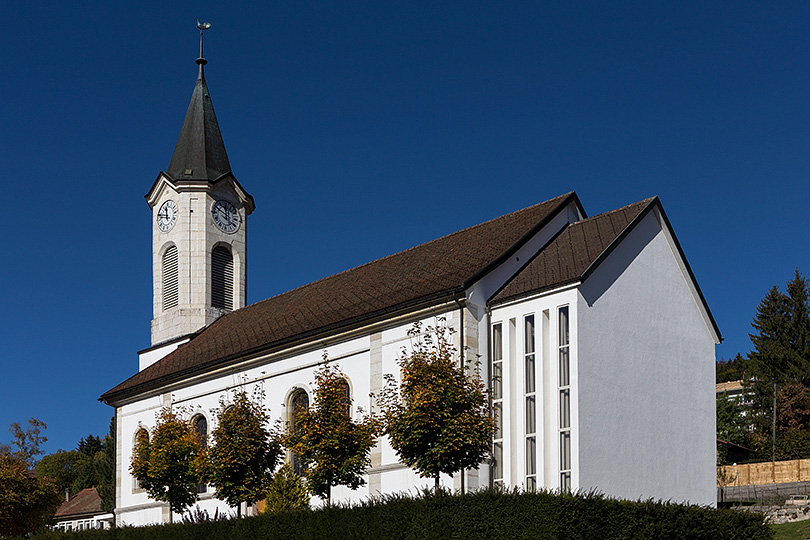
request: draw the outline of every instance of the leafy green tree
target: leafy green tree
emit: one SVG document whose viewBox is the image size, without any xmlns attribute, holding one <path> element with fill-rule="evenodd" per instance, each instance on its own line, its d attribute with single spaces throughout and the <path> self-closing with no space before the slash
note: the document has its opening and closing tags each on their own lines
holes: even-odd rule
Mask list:
<svg viewBox="0 0 810 540">
<path fill-rule="evenodd" d="M 13 435 L 12 444 L 0 444 L 0 537 L 31 533 L 44 526 L 49 515 L 53 513 L 62 501 L 60 492 L 54 481 L 46 477 L 38 477 L 34 472 L 34 456 L 41 454 L 40 445 L 48 440 L 40 433 L 47 427 L 45 423 L 32 418 L 28 422 L 28 428 L 23 428 L 19 423 L 13 423 L 9 430 Z"/>
<path fill-rule="evenodd" d="M 414 339 L 411 352 L 404 351 L 398 361 L 401 371 L 401 382 L 399 386 L 392 375 L 386 375 L 386 386 L 379 402 L 383 410 L 384 430 L 403 463 L 419 471 L 421 476 L 434 478 L 438 490 L 440 473 L 453 474 L 465 468 L 476 468 L 489 454 L 495 427 L 486 392 L 477 363 L 457 361 L 456 352 L 449 340 L 450 330 L 441 325 L 422 333 L 418 323 L 410 332 Z"/>
<path fill-rule="evenodd" d="M 113 422 L 111 421 L 111 431 L 102 439 L 93 435 L 80 439 L 75 450 L 68 451 L 60 450 L 56 452 L 42 457 L 36 464 L 37 475 L 48 477 L 54 480 L 62 493 L 67 489 L 71 494 L 76 494 L 84 489 L 92 487 L 96 488 L 102 500 L 102 510 L 111 511 L 114 505 L 114 457 Z"/>
<path fill-rule="evenodd" d="M 717 438 L 740 445 L 745 445 L 748 432 L 748 423 L 745 417 L 743 408 L 736 399 L 730 399 L 723 395 L 717 397 L 716 409 L 717 417 Z"/>
<path fill-rule="evenodd" d="M 76 487 L 77 465 L 78 461 L 86 458 L 81 453 L 75 450 L 67 451 L 61 449 L 56 452 L 43 456 L 36 464 L 37 475 L 51 478 L 55 481 L 59 489 L 63 492 L 67 489 L 74 494 L 85 487 L 81 486 Z"/>
<path fill-rule="evenodd" d="M 12 435 L 12 440 L 10 444 L 0 444 L 0 451 L 4 451 L 14 454 L 16 458 L 22 460 L 29 465 L 33 465 L 36 456 L 43 453 L 40 447 L 48 439 L 40 433 L 48 426 L 43 422 L 34 418 L 30 418 L 27 423 L 29 427 L 23 428 L 18 422 L 13 422 L 10 426 L 9 431 Z"/>
<path fill-rule="evenodd" d="M 171 511 L 169 520 L 173 520 L 172 513 L 182 514 L 184 510 L 198 499 L 198 485 L 206 480 L 206 449 L 192 426 L 183 416 L 187 412 L 183 409 L 175 410 L 165 406 L 156 414 L 156 424 L 151 431 L 151 435 L 139 434 L 130 468 L 133 475 L 151 498 L 169 503 Z"/>
<path fill-rule="evenodd" d="M 115 504 L 115 417 L 111 419 L 108 432 L 103 439 L 101 453 L 97 452 L 94 456 L 95 465 L 101 476 L 101 482 L 96 486 L 101 500 L 102 509 L 107 512 L 112 512 Z"/>
<path fill-rule="evenodd" d="M 289 462 L 285 462 L 273 476 L 268 488 L 267 495 L 265 501 L 265 513 L 276 513 L 292 511 L 305 510 L 310 509 L 310 496 L 304 483 L 299 475 L 295 474 L 292 466 Z"/>
<path fill-rule="evenodd" d="M 737 399 L 730 399 L 724 395 L 719 395 L 716 401 L 716 422 L 717 438 L 729 442 L 740 445 L 748 445 L 749 431 L 748 427 L 750 422 L 746 417 L 744 408 Z M 727 453 L 727 446 L 719 443 L 717 447 L 718 453 L 717 457 L 719 465 L 728 464 Z"/>
<path fill-rule="evenodd" d="M 315 401 L 309 408 L 301 407 L 295 411 L 295 430 L 288 427 L 282 438 L 282 444 L 297 455 L 306 470 L 306 478 L 308 489 L 331 504 L 331 487 L 342 484 L 354 490 L 365 483 L 362 476 L 370 463 L 369 453 L 375 442 L 377 423 L 373 416 L 365 416 L 356 421 L 351 418 L 351 398 L 344 374 L 337 368 L 325 363 L 315 374 Z"/>
<path fill-rule="evenodd" d="M 272 475 L 281 454 L 281 448 L 276 434 L 267 425 L 269 418 L 268 412 L 262 404 L 262 394 L 255 395 L 253 400 L 242 390 L 235 394 L 233 402 L 221 408 L 218 417 L 218 426 L 212 431 L 213 445 L 209 452 L 209 480 L 216 490 L 216 496 L 237 507 L 237 514 L 241 515 L 241 503 L 252 503 L 264 498 Z"/>
</svg>

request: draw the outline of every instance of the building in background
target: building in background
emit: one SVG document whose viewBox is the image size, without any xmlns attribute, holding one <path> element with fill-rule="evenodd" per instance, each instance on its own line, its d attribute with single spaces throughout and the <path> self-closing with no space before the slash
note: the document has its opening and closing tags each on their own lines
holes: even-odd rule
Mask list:
<svg viewBox="0 0 810 540">
<path fill-rule="evenodd" d="M 92 529 L 107 529 L 112 527 L 115 519 L 114 514 L 102 511 L 102 502 L 96 488 L 87 488 L 70 498 L 58 508 L 54 516 L 54 529 L 62 531 L 78 531 Z"/>
</svg>

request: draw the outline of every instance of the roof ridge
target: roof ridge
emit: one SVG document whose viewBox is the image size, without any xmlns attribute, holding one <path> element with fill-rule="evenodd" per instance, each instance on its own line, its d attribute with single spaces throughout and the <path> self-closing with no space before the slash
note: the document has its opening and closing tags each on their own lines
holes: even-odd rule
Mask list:
<svg viewBox="0 0 810 540">
<path fill-rule="evenodd" d="M 525 211 L 550 202 L 570 196 L 575 191 L 570 191 L 559 196 L 498 216 L 488 220 L 433 239 L 367 262 L 318 279 L 256 302 L 245 307 L 254 306 L 296 291 L 304 289 L 356 270 L 379 262 L 435 243 L 443 240 L 489 224 L 494 221 Z"/>
<path fill-rule="evenodd" d="M 536 279 L 530 276 L 536 264 L 549 254 L 548 248 L 555 246 L 565 238 L 572 243 L 571 235 L 580 231 L 587 232 L 586 226 L 602 221 L 611 216 L 630 211 L 636 213 L 621 229 L 610 234 L 611 240 L 604 242 L 600 241 L 596 243 L 602 246 L 593 257 L 586 254 L 590 247 L 584 236 L 579 240 L 578 245 L 584 246 L 586 250 L 585 258 L 589 261 L 585 266 L 578 265 L 575 260 L 570 261 L 571 267 L 566 276 L 557 275 L 551 280 L 557 285 L 587 278 L 589 274 L 612 250 L 616 244 L 639 217 L 646 213 L 647 209 L 659 199 L 655 197 L 650 197 L 626 205 L 622 207 L 566 224 L 543 249 L 539 251 L 498 291 L 488 301 L 504 302 L 532 292 L 521 288 L 530 287 L 532 291 L 538 288 L 531 283 Z M 624 220 L 625 216 L 618 219 Z M 570 272 L 578 267 L 575 272 Z"/>
<path fill-rule="evenodd" d="M 652 196 L 626 205 L 621 207 L 588 217 L 584 219 L 570 223 L 569 222 L 569 227 L 574 225 L 581 224 L 591 221 L 595 219 L 613 214 L 626 210 L 631 207 L 638 205 L 644 205 L 648 204 L 657 198 L 657 196 Z"/>
</svg>

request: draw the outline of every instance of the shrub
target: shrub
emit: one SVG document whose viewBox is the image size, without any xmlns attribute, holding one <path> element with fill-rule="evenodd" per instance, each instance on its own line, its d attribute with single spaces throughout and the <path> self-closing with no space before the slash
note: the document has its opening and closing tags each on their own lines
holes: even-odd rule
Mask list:
<svg viewBox="0 0 810 540">
<path fill-rule="evenodd" d="M 276 513 L 301 510 L 308 510 L 310 507 L 310 496 L 301 478 L 295 474 L 291 465 L 287 462 L 274 474 L 269 486 L 265 502 L 266 503 L 265 510 L 266 513 Z"/>
<path fill-rule="evenodd" d="M 199 540 L 228 538 L 234 540 L 341 540 L 345 539 L 472 540 L 484 538 L 495 540 L 518 540 L 525 539 L 554 540 L 771 540 L 772 533 L 759 514 L 656 501 L 626 501 L 611 499 L 597 493 L 571 494 L 506 492 L 486 490 L 462 495 L 452 495 L 444 491 L 422 493 L 419 497 L 393 495 L 371 499 L 351 507 L 339 504 L 323 507 L 315 511 L 266 514 L 252 518 L 185 525 L 167 525 L 139 528 L 122 528 L 105 531 L 85 531 L 68 534 L 50 533 L 36 537 L 45 540 L 60 538 L 75 540 Z"/>
</svg>

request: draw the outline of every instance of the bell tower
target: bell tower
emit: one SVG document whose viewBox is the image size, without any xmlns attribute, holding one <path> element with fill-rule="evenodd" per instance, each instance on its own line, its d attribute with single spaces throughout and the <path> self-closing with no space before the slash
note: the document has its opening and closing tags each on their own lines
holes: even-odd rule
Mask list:
<svg viewBox="0 0 810 540">
<path fill-rule="evenodd" d="M 197 22 L 200 33 L 200 54 L 196 61 L 198 73 L 191 99 L 168 169 L 160 173 L 145 198 L 152 212 L 153 262 L 153 319 L 151 325 L 151 341 L 153 346 L 187 337 L 213 322 L 227 312 L 244 307 L 246 300 L 247 217 L 255 208 L 253 198 L 242 187 L 233 175 L 204 75 L 203 33 L 211 24 Z"/>
</svg>

